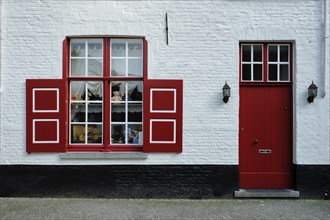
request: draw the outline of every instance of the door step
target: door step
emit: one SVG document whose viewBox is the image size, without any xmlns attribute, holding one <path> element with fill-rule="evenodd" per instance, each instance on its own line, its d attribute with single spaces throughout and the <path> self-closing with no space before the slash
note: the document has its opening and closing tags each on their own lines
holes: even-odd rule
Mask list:
<svg viewBox="0 0 330 220">
<path fill-rule="evenodd" d="M 300 197 L 300 193 L 301 192 L 290 189 L 239 189 L 239 191 L 235 191 L 234 193 L 234 197 L 237 198 L 298 198 Z"/>
</svg>

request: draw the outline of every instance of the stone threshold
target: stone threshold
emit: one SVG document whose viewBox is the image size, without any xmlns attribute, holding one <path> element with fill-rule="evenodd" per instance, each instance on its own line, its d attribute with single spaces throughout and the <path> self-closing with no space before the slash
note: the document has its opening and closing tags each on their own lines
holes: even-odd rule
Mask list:
<svg viewBox="0 0 330 220">
<path fill-rule="evenodd" d="M 300 192 L 292 189 L 239 189 L 239 191 L 235 191 L 234 193 L 234 197 L 237 198 L 299 198 L 300 196 Z"/>
<path fill-rule="evenodd" d="M 146 153 L 138 152 L 68 152 L 64 153 L 60 153 L 60 158 L 63 159 L 147 159 L 147 155 Z"/>
</svg>

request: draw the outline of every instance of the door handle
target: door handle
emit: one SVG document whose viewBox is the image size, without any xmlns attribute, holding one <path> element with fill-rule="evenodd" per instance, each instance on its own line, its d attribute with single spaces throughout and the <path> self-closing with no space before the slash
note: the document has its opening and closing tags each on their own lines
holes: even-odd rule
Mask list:
<svg viewBox="0 0 330 220">
<path fill-rule="evenodd" d="M 260 140 L 256 139 L 254 141 L 255 144 L 259 143 L 259 141 Z"/>
</svg>

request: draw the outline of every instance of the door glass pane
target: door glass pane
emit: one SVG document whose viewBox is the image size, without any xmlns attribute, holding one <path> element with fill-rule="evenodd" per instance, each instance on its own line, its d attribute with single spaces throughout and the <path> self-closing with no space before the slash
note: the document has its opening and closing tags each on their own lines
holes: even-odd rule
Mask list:
<svg viewBox="0 0 330 220">
<path fill-rule="evenodd" d="M 256 81 L 261 81 L 262 79 L 262 64 L 254 64 L 253 67 L 253 80 Z"/>
<path fill-rule="evenodd" d="M 82 81 L 72 81 L 70 85 L 71 95 L 71 100 L 74 101 L 78 101 L 85 100 L 85 97 L 86 83 Z"/>
<path fill-rule="evenodd" d="M 125 125 L 123 124 L 114 124 L 116 125 L 111 125 L 111 143 L 114 144 L 125 144 Z"/>
<path fill-rule="evenodd" d="M 71 143 L 85 143 L 85 125 L 80 125 L 72 124 L 71 127 Z"/>
<path fill-rule="evenodd" d="M 142 122 L 142 104 L 129 104 L 128 107 L 128 122 Z"/>
<path fill-rule="evenodd" d="M 277 56 L 277 45 L 270 45 L 268 51 L 268 57 L 269 61 L 273 62 L 277 62 L 278 61 Z"/>
<path fill-rule="evenodd" d="M 102 40 L 90 40 L 88 43 L 88 57 L 102 57 L 102 49 L 103 51 L 102 44 Z"/>
<path fill-rule="evenodd" d="M 243 45 L 242 48 L 242 59 L 243 63 L 244 61 L 249 62 L 251 61 L 251 45 Z"/>
<path fill-rule="evenodd" d="M 242 76 L 243 80 L 251 80 L 251 65 L 249 64 L 243 64 Z"/>
<path fill-rule="evenodd" d="M 262 60 L 262 45 L 254 45 L 253 48 L 253 60 L 259 62 L 263 61 Z"/>
<path fill-rule="evenodd" d="M 85 115 L 86 107 L 85 103 L 71 103 L 71 122 L 85 122 Z"/>
<path fill-rule="evenodd" d="M 88 76 L 102 76 L 102 59 L 89 59 L 88 62 Z"/>
<path fill-rule="evenodd" d="M 85 40 L 78 40 L 80 39 L 73 40 L 72 38 L 71 43 L 71 57 L 85 57 L 86 52 L 84 51 L 86 51 L 85 44 Z"/>
<path fill-rule="evenodd" d="M 288 62 L 289 52 L 289 47 L 285 45 L 284 46 L 280 46 L 280 61 L 283 62 Z"/>
<path fill-rule="evenodd" d="M 94 103 L 89 103 L 88 106 L 88 122 L 102 122 L 102 104 Z"/>
<path fill-rule="evenodd" d="M 131 144 L 143 144 L 142 129 L 142 125 L 138 124 L 134 125 L 128 125 L 128 133 L 127 131 L 128 137 L 128 143 Z"/>
<path fill-rule="evenodd" d="M 102 125 L 96 124 L 93 125 L 89 124 L 88 127 L 88 133 L 87 131 L 88 139 L 88 143 L 95 143 L 93 144 L 97 143 L 101 144 L 102 142 Z"/>
<path fill-rule="evenodd" d="M 280 81 L 287 81 L 289 80 L 289 76 L 288 65 L 286 64 L 281 64 L 280 67 Z"/>
<path fill-rule="evenodd" d="M 124 41 L 116 40 L 112 40 L 111 43 L 112 43 L 111 46 L 111 57 L 126 57 L 126 42 Z"/>
<path fill-rule="evenodd" d="M 98 81 L 89 81 L 88 84 L 88 100 L 91 101 L 101 101 L 102 99 L 103 94 L 102 87 L 102 82 Z"/>
<path fill-rule="evenodd" d="M 111 59 L 111 76 L 126 76 L 126 59 Z"/>
<path fill-rule="evenodd" d="M 125 111 L 126 113 L 125 104 L 123 103 L 112 103 L 111 106 L 111 121 L 114 122 L 125 122 Z"/>
<path fill-rule="evenodd" d="M 84 59 L 71 59 L 71 74 L 69 75 L 74 76 L 85 76 L 86 74 L 86 60 Z"/>
<path fill-rule="evenodd" d="M 142 63 L 142 59 L 128 59 L 128 76 L 142 76 L 142 72 L 143 68 Z"/>
<path fill-rule="evenodd" d="M 128 47 L 128 57 L 142 57 L 142 51 L 143 53 L 142 48 L 143 48 L 142 45 L 142 40 L 131 40 L 130 42 L 129 40 Z"/>
<path fill-rule="evenodd" d="M 277 64 L 269 64 L 268 75 L 269 81 L 277 81 Z"/>
</svg>

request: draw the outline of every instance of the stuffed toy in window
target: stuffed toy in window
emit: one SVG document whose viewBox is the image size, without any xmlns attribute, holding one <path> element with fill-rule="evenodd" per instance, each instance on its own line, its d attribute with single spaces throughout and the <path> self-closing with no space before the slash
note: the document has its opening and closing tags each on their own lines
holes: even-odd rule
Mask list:
<svg viewBox="0 0 330 220">
<path fill-rule="evenodd" d="M 112 95 L 111 101 L 122 101 L 122 98 L 119 91 L 113 91 L 113 97 Z"/>
</svg>

